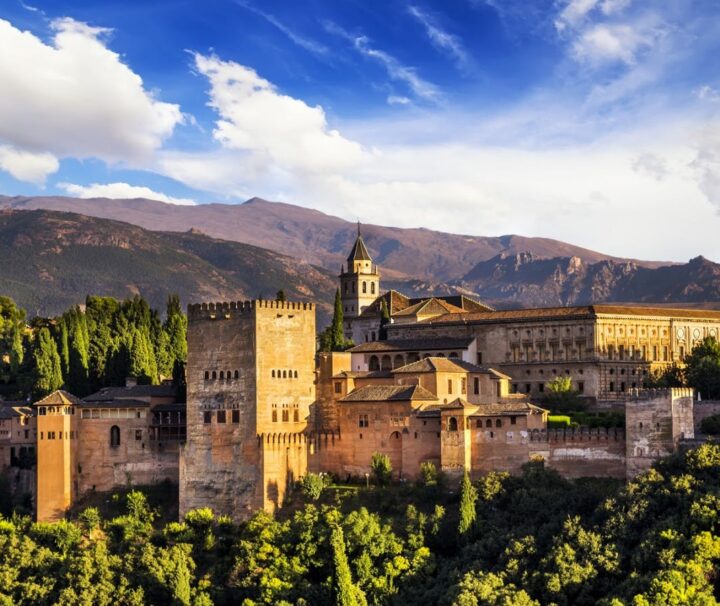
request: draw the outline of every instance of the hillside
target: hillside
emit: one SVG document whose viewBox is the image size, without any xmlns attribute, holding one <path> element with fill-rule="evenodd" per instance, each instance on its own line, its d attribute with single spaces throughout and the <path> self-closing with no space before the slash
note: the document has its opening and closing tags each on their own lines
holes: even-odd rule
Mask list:
<svg viewBox="0 0 720 606">
<path fill-rule="evenodd" d="M 477 293 L 490 303 L 502 306 L 525 306 L 529 304 L 536 306 L 575 305 L 603 302 L 646 303 L 659 304 L 681 303 L 694 305 L 720 301 L 720 266 L 702 257 L 693 258 L 686 264 L 649 268 L 632 261 L 603 260 L 595 263 L 576 257 L 542 258 L 530 253 L 501 255 L 479 263 L 460 280 L 452 281 L 448 286 L 461 290 Z"/>
<path fill-rule="evenodd" d="M 356 233 L 356 224 L 303 207 L 253 198 L 242 204 L 210 204 L 199 206 L 177 206 L 147 199 L 116 200 L 104 199 L 81 199 L 65 197 L 0 197 L 0 208 L 57 210 L 123 221 L 151 230 L 184 232 L 195 227 L 211 237 L 264 247 L 337 272 L 351 247 Z M 502 254 L 507 255 L 530 253 L 538 258 L 577 257 L 591 264 L 604 260 L 622 261 L 607 255 L 555 240 L 511 235 L 496 237 L 465 236 L 424 229 L 406 229 L 363 224 L 363 235 L 374 259 L 382 268 L 384 277 L 399 280 L 414 279 L 444 282 L 461 278 L 477 264 Z M 634 261 L 638 266 L 657 267 L 663 263 Z"/>
<path fill-rule="evenodd" d="M 163 308 L 168 293 L 179 293 L 182 302 L 232 300 L 260 297 L 272 298 L 281 287 L 289 299 L 318 301 L 320 305 L 319 323 L 326 321 L 336 284 L 331 273 L 290 257 L 250 245 L 218 240 L 196 232 L 177 233 L 148 231 L 126 223 L 61 212 L 0 210 L 0 292 L 13 298 L 32 315 L 57 314 L 72 304 L 83 302 L 87 293 L 123 297 L 141 294 L 154 306 Z"/>
</svg>

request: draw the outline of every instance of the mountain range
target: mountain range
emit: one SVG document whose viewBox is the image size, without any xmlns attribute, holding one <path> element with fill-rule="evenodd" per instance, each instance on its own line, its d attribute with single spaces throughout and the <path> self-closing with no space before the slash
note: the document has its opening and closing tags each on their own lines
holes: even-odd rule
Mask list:
<svg viewBox="0 0 720 606">
<path fill-rule="evenodd" d="M 32 313 L 55 313 L 91 293 L 124 296 L 140 292 L 155 305 L 162 305 L 168 292 L 178 292 L 184 301 L 221 300 L 273 295 L 281 287 L 289 298 L 318 300 L 320 312 L 319 325 L 327 320 L 339 270 L 357 234 L 356 224 L 303 207 L 254 198 L 238 205 L 213 204 L 185 207 L 144 199 L 122 200 L 0 196 L 0 260 L 0 294 L 12 295 Z M 496 237 L 465 236 L 428 230 L 362 225 L 362 234 L 375 262 L 381 267 L 383 288 L 396 288 L 412 296 L 461 293 L 474 295 L 497 307 L 568 305 L 607 302 L 707 306 L 720 301 L 720 265 L 698 256 L 686 265 L 618 258 L 555 240 L 511 235 Z"/>
</svg>

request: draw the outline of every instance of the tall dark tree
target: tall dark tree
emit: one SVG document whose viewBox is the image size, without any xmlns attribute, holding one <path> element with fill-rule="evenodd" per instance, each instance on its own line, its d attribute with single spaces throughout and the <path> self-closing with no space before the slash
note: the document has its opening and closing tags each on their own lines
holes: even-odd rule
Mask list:
<svg viewBox="0 0 720 606">
<path fill-rule="evenodd" d="M 286 297 L 284 289 L 280 289 L 276 294 L 276 301 L 282 302 L 286 302 Z"/>
<path fill-rule="evenodd" d="M 379 340 L 387 340 L 387 327 L 391 322 L 391 318 L 386 299 L 384 297 L 381 301 L 381 316 L 379 334 Z"/>
<path fill-rule="evenodd" d="M 173 373 L 175 373 L 177 367 L 185 364 L 187 357 L 187 317 L 183 312 L 180 303 L 179 295 L 170 295 L 167 302 L 166 317 L 164 328 L 168 338 L 168 345 L 172 360 Z"/>
<path fill-rule="evenodd" d="M 15 382 L 21 365 L 24 359 L 23 336 L 25 328 L 25 311 L 18 307 L 12 299 L 2 296 L 0 300 L 0 381 L 6 383 Z"/>
<path fill-rule="evenodd" d="M 108 377 L 114 373 L 108 371 L 107 366 L 110 359 L 115 360 L 119 344 L 114 335 L 119 333 L 114 329 L 120 312 L 121 304 L 116 299 L 109 297 L 102 297 L 88 296 L 86 300 L 86 315 L 89 337 L 88 353 L 89 357 L 89 372 L 92 390 L 108 384 Z"/>
<path fill-rule="evenodd" d="M 339 287 L 336 291 L 334 305 L 334 311 L 331 324 L 331 335 L 332 351 L 338 351 L 344 349 L 346 342 L 344 335 L 344 322 L 342 302 Z"/>
<path fill-rule="evenodd" d="M 76 305 L 69 310 L 63 315 L 62 322 L 67 330 L 68 352 L 68 360 L 67 373 L 65 377 L 65 384 L 70 392 L 79 396 L 83 396 L 89 394 L 89 372 L 88 333 L 85 315 Z"/>
<path fill-rule="evenodd" d="M 363 606 L 367 604 L 365 596 L 361 589 L 353 583 L 350 568 L 348 564 L 343 532 L 341 526 L 337 525 L 332 528 L 330 539 L 333 557 L 333 583 L 332 583 L 334 602 L 335 606 Z"/>
<path fill-rule="evenodd" d="M 37 336 L 33 352 L 34 368 L 33 393 L 35 397 L 42 397 L 60 388 L 63 384 L 60 357 L 58 353 L 56 344 L 47 328 L 41 328 Z"/>
<path fill-rule="evenodd" d="M 706 337 L 701 343 L 694 348 L 690 354 L 686 356 L 684 361 L 686 365 L 685 374 L 688 386 L 695 388 L 704 399 L 720 399 L 720 343 L 713 337 Z"/>
<path fill-rule="evenodd" d="M 461 536 L 469 536 L 476 520 L 476 503 L 478 496 L 477 490 L 473 485 L 467 471 L 464 472 L 461 487 L 459 518 L 458 531 Z"/>
</svg>

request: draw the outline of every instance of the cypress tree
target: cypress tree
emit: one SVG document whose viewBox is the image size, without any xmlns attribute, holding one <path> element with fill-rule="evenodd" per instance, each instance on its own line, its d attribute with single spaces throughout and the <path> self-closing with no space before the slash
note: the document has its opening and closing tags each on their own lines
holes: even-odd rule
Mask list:
<svg viewBox="0 0 720 606">
<path fill-rule="evenodd" d="M 166 319 L 164 328 L 168 338 L 168 346 L 172 362 L 173 374 L 178 364 L 184 367 L 187 357 L 187 317 L 182 311 L 178 295 L 170 295 L 168 298 Z"/>
<path fill-rule="evenodd" d="M 103 297 L 87 296 L 86 301 L 86 318 L 89 336 L 88 343 L 88 359 L 91 388 L 95 389 L 108 384 L 108 377 L 114 374 L 113 370 L 107 368 L 109 360 L 115 360 L 119 346 L 119 340 L 113 338 L 113 334 L 123 334 L 112 330 L 119 320 L 120 310 L 120 303 L 112 297 Z"/>
<path fill-rule="evenodd" d="M 64 314 L 60 319 L 57 326 L 58 336 L 57 340 L 58 352 L 60 356 L 62 373 L 63 375 L 65 384 L 67 384 L 70 374 L 69 357 L 69 340 L 67 323 Z"/>
<path fill-rule="evenodd" d="M 336 290 L 334 306 L 334 312 L 331 325 L 331 334 L 332 350 L 339 351 L 343 349 L 346 343 L 344 335 L 343 323 L 344 325 L 343 311 L 341 297 L 339 288 Z"/>
<path fill-rule="evenodd" d="M 58 353 L 56 343 L 52 338 L 48 329 L 43 327 L 39 331 L 33 354 L 35 368 L 33 386 L 33 392 L 36 397 L 42 397 L 58 389 L 62 386 L 63 382 L 60 357 Z"/>
<path fill-rule="evenodd" d="M 333 573 L 332 586 L 335 606 L 365 606 L 367 603 L 364 593 L 361 589 L 353 584 L 351 573 L 348 563 L 345 548 L 344 538 L 342 529 L 339 525 L 335 525 L 332 530 L 330 539 L 333 556 Z"/>
<path fill-rule="evenodd" d="M 458 531 L 461 536 L 467 536 L 475 523 L 476 517 L 476 503 L 478 496 L 477 490 L 473 485 L 467 471 L 465 471 L 461 485 L 459 520 Z"/>
<path fill-rule="evenodd" d="M 78 306 L 74 306 L 64 316 L 64 322 L 67 326 L 68 348 L 68 374 L 66 378 L 66 384 L 71 392 L 79 396 L 88 395 L 88 376 L 89 372 L 88 353 L 88 334 L 85 316 Z"/>
<path fill-rule="evenodd" d="M 384 297 L 381 301 L 381 317 L 379 333 L 379 340 L 386 340 L 387 336 L 387 325 L 390 324 L 391 318 L 386 300 Z"/>
</svg>

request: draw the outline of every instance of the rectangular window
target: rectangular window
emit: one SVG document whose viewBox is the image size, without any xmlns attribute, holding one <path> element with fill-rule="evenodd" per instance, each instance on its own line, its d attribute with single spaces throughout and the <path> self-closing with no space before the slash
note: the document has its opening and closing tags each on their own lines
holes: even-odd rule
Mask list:
<svg viewBox="0 0 720 606">
<path fill-rule="evenodd" d="M 475 395 L 479 395 L 480 391 L 480 382 L 479 377 L 475 377 L 474 380 L 474 393 Z"/>
<path fill-rule="evenodd" d="M 284 422 L 288 422 L 289 420 L 289 412 L 286 408 L 285 410 L 282 410 L 282 421 Z"/>
<path fill-rule="evenodd" d="M 531 384 L 529 383 L 528 382 L 525 386 L 525 390 L 527 394 L 530 394 L 531 392 Z"/>
<path fill-rule="evenodd" d="M 545 392 L 544 391 L 544 383 L 539 383 L 538 386 L 538 391 L 541 393 Z"/>
<path fill-rule="evenodd" d="M 340 382 L 335 382 L 334 385 L 334 390 L 336 394 L 338 394 L 342 393 L 342 383 Z"/>
<path fill-rule="evenodd" d="M 466 386 L 466 378 L 462 378 L 461 381 L 461 394 L 466 394 L 467 389 Z"/>
<path fill-rule="evenodd" d="M 224 410 L 221 410 L 217 411 L 217 422 L 220 423 L 225 424 L 226 422 L 226 411 Z"/>
<path fill-rule="evenodd" d="M 452 394 L 452 380 L 450 379 L 448 379 L 448 394 Z"/>
<path fill-rule="evenodd" d="M 615 391 L 614 386 L 614 382 L 611 381 L 609 384 L 609 390 L 610 392 L 614 392 Z"/>
<path fill-rule="evenodd" d="M 211 411 L 204 411 L 203 414 L 203 420 L 204 424 L 210 424 L 212 420 L 212 415 Z"/>
<path fill-rule="evenodd" d="M 141 429 L 137 429 L 136 431 L 135 429 L 135 437 L 136 441 L 138 441 L 142 440 L 142 431 Z"/>
<path fill-rule="evenodd" d="M 667 362 L 669 358 L 668 357 L 668 348 L 667 346 L 663 346 L 663 361 L 665 361 Z"/>
<path fill-rule="evenodd" d="M 658 348 L 657 346 L 653 346 L 653 361 L 657 361 L 659 359 L 658 356 Z"/>
<path fill-rule="evenodd" d="M 232 418 L 232 423 L 237 424 L 240 422 L 240 411 L 236 409 L 231 411 L 233 412 L 231 414 Z"/>
<path fill-rule="evenodd" d="M 579 382 L 578 383 L 578 392 L 580 393 L 584 393 L 584 383 L 585 382 L 581 381 Z"/>
<path fill-rule="evenodd" d="M 515 425 L 517 420 L 516 416 L 511 416 L 510 419 L 510 423 L 511 425 Z"/>
<path fill-rule="evenodd" d="M 479 365 L 481 366 L 483 362 L 483 355 L 481 351 L 477 352 L 477 365 Z"/>
</svg>

